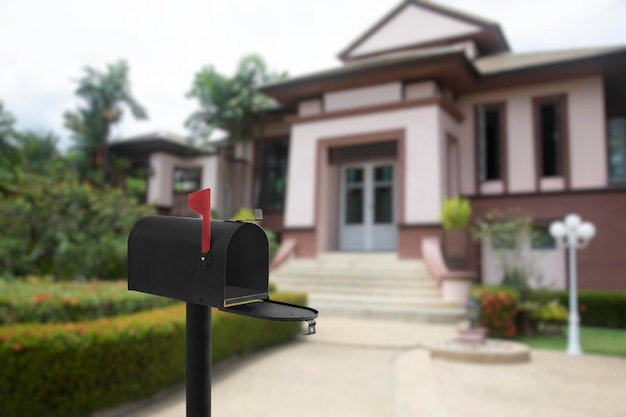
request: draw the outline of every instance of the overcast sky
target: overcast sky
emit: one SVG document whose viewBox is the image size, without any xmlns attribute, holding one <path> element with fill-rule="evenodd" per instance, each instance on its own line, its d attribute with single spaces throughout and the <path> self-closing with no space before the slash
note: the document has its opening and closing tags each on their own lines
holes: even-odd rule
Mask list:
<svg viewBox="0 0 626 417">
<path fill-rule="evenodd" d="M 72 93 L 85 65 L 104 69 L 105 64 L 124 58 L 129 62 L 133 95 L 148 109 L 149 121 L 136 122 L 127 117 L 114 133 L 119 138 L 162 129 L 185 135 L 184 121 L 196 104 L 185 97 L 195 73 L 206 65 L 214 65 L 220 72 L 231 74 L 241 56 L 251 52 L 259 53 L 273 69 L 296 75 L 339 65 L 336 54 L 401 0 L 174 0 L 0 0 L 0 101 L 18 118 L 18 128 L 42 131 L 52 130 L 64 138 L 63 147 L 68 145 L 68 132 L 63 129 L 62 113 L 78 104 Z M 558 49 L 603 45 L 626 44 L 626 0 L 438 0 L 443 4 L 499 21 L 514 51 Z"/>
</svg>

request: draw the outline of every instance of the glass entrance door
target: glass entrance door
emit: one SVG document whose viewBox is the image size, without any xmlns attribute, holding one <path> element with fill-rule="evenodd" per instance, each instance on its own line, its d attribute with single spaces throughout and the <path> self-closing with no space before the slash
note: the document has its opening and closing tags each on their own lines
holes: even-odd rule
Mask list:
<svg viewBox="0 0 626 417">
<path fill-rule="evenodd" d="M 340 228 L 339 249 L 343 251 L 391 251 L 396 249 L 397 231 L 395 221 L 396 216 L 395 191 L 395 164 L 390 162 L 378 162 L 346 166 L 341 169 Z"/>
</svg>

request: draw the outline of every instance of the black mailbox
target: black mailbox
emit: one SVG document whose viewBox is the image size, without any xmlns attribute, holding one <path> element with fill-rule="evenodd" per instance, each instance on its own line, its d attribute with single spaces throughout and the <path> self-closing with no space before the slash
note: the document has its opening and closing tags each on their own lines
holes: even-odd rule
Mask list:
<svg viewBox="0 0 626 417">
<path fill-rule="evenodd" d="M 150 216 L 140 219 L 133 227 L 128 240 L 128 289 L 176 299 L 190 303 L 212 307 L 231 313 L 278 321 L 310 321 L 309 333 L 314 333 L 314 321 L 319 313 L 313 309 L 270 300 L 268 288 L 269 274 L 269 247 L 267 237 L 263 229 L 255 223 L 236 221 L 210 220 L 210 192 L 208 189 L 189 195 L 189 208 L 203 215 L 203 219 L 198 219 L 164 216 Z"/>
</svg>

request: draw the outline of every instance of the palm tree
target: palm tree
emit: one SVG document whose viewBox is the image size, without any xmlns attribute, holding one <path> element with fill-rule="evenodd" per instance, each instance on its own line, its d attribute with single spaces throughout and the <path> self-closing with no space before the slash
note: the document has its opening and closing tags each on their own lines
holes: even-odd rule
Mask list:
<svg viewBox="0 0 626 417">
<path fill-rule="evenodd" d="M 146 110 L 135 100 L 130 91 L 130 83 L 128 78 L 129 66 L 123 59 L 115 63 L 107 65 L 106 71 L 100 71 L 90 67 L 85 68 L 85 74 L 78 82 L 78 87 L 75 92 L 84 102 L 85 106 L 79 108 L 72 112 L 65 112 L 65 126 L 73 132 L 72 138 L 75 143 L 75 147 L 88 162 L 88 166 L 91 174 L 100 173 L 102 185 L 106 184 L 108 174 L 108 155 L 107 150 L 111 127 L 122 120 L 125 107 L 129 109 L 132 115 L 137 119 L 147 119 Z M 88 176 L 87 172 L 82 174 Z"/>
<path fill-rule="evenodd" d="M 6 111 L 2 102 L 0 100 L 0 170 L 3 171 L 12 169 L 16 163 L 19 153 L 15 147 L 14 138 L 15 133 L 14 129 L 15 119 L 12 114 Z"/>
<path fill-rule="evenodd" d="M 191 90 L 186 97 L 198 99 L 199 108 L 187 119 L 186 126 L 192 131 L 192 141 L 202 140 L 205 144 L 216 129 L 225 131 L 229 134 L 227 140 L 229 145 L 239 142 L 253 141 L 257 136 L 262 137 L 262 130 L 265 110 L 278 107 L 277 103 L 257 90 L 258 86 L 286 77 L 286 73 L 272 73 L 268 71 L 265 63 L 261 57 L 255 54 L 250 54 L 241 59 L 235 73 L 231 78 L 219 73 L 211 66 L 205 67 L 195 75 Z M 226 172 L 225 186 L 227 210 L 227 215 L 231 214 L 233 168 L 232 159 L 227 153 L 221 152 Z"/>
</svg>

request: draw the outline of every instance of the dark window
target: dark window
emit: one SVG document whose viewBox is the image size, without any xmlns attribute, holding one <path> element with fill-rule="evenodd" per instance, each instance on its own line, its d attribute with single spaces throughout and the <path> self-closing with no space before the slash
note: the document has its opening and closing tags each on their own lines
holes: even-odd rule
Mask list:
<svg viewBox="0 0 626 417">
<path fill-rule="evenodd" d="M 541 172 L 543 177 L 558 176 L 562 175 L 561 156 L 561 136 L 559 120 L 559 107 L 558 102 L 554 102 L 544 103 L 539 105 L 539 121 L 542 171 Z"/>
<path fill-rule="evenodd" d="M 537 175 L 539 178 L 544 177 L 557 177 L 566 176 L 567 166 L 567 158 L 566 113 L 567 111 L 565 95 L 557 95 L 555 96 L 536 98 L 533 100 L 534 110 L 535 138 L 535 144 L 537 156 Z"/>
<path fill-rule="evenodd" d="M 287 174 L 288 146 L 288 140 L 281 140 L 262 143 L 259 148 L 261 161 L 260 165 L 259 182 L 259 186 L 257 200 L 257 207 L 267 210 L 283 210 L 285 197 Z"/>
<path fill-rule="evenodd" d="M 502 176 L 501 154 L 502 150 L 502 112 L 500 107 L 494 107 L 478 106 L 477 111 L 479 167 L 479 177 L 481 181 L 500 180 Z"/>
<path fill-rule="evenodd" d="M 201 186 L 201 168 L 197 167 L 189 168 L 183 168 L 177 167 L 174 168 L 173 183 L 173 188 L 175 193 L 188 193 L 200 190 Z"/>
<path fill-rule="evenodd" d="M 609 182 L 626 182 L 626 119 L 625 117 L 609 119 L 607 124 L 608 128 L 608 133 L 607 137 L 608 141 L 608 155 L 609 177 Z"/>
<path fill-rule="evenodd" d="M 556 242 L 549 232 L 549 226 L 537 226 L 533 228 L 531 238 L 531 248 L 534 250 L 549 250 L 556 249 Z"/>
</svg>

